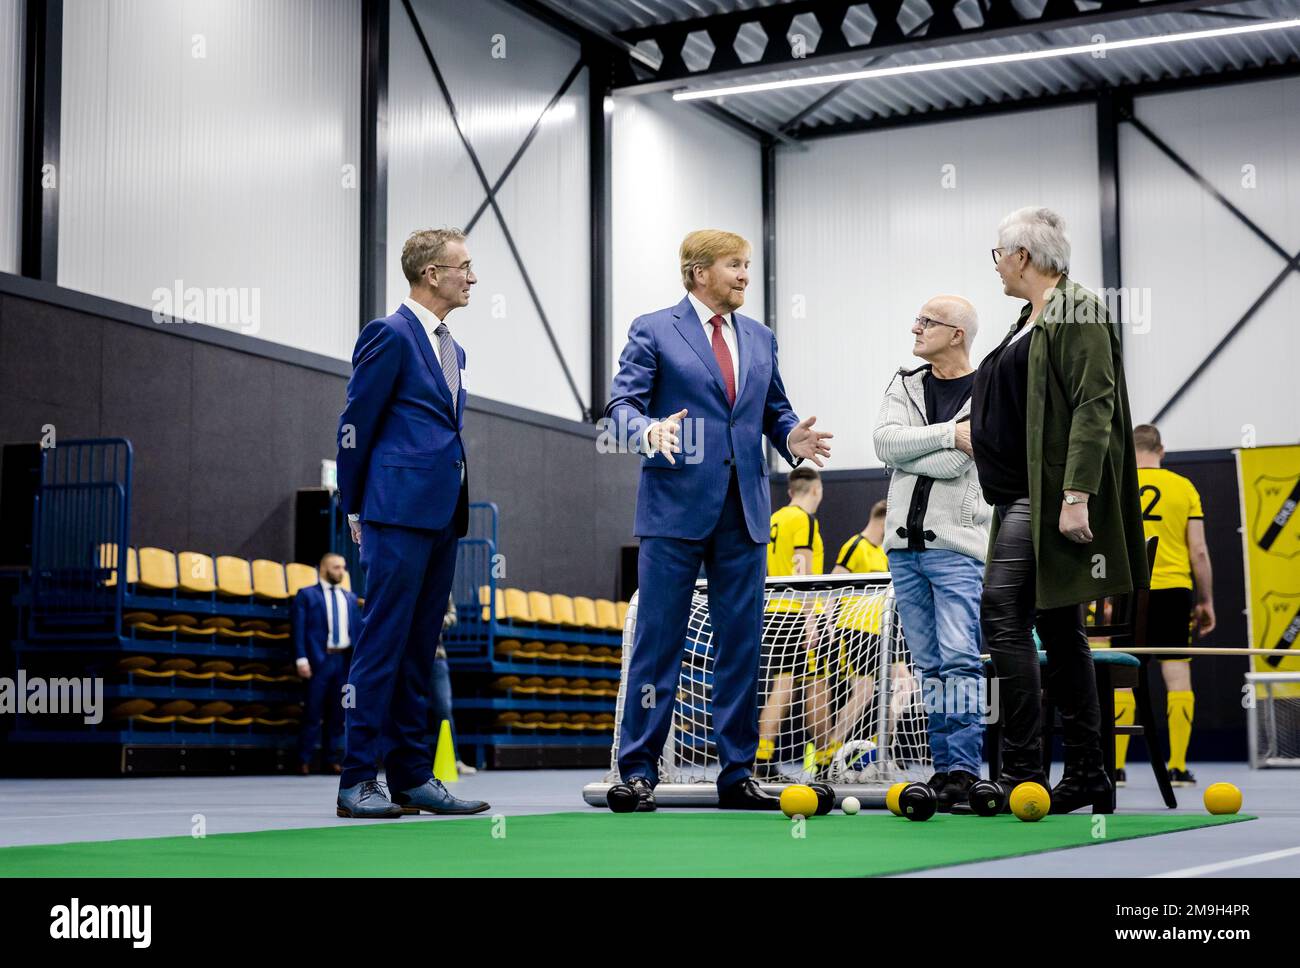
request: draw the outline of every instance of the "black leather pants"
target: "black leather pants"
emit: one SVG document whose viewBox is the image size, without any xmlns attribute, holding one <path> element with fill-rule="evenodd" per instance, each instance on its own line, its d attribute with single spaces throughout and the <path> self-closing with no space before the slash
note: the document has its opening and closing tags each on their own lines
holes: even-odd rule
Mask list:
<svg viewBox="0 0 1300 968">
<path fill-rule="evenodd" d="M 998 677 L 1002 710 L 1003 778 L 1019 782 L 1029 780 L 1044 782 L 1041 747 L 1041 674 L 1030 627 L 1036 626 L 1047 657 L 1047 687 L 1053 703 L 1060 712 L 1064 730 L 1067 774 L 1101 763 L 1099 707 L 1091 651 L 1084 630 L 1082 605 L 1035 611 L 1036 573 L 1028 498 L 1000 507 L 1000 529 L 986 568 L 981 611 L 982 631 Z"/>
</svg>

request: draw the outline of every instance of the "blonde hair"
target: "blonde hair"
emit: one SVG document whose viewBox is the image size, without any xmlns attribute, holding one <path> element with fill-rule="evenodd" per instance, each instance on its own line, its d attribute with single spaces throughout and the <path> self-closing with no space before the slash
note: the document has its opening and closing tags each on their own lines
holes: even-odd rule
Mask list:
<svg viewBox="0 0 1300 968">
<path fill-rule="evenodd" d="M 448 227 L 446 228 L 418 230 L 413 232 L 404 243 L 401 255 L 401 264 L 403 272 L 408 282 L 413 284 L 419 280 L 424 270 L 430 265 L 438 262 L 448 244 L 454 241 L 462 241 L 467 237 L 460 228 Z"/>
<path fill-rule="evenodd" d="M 692 290 L 694 283 L 694 271 L 697 267 L 704 268 L 712 266 L 719 258 L 736 253 L 749 253 L 753 249 L 748 241 L 738 234 L 716 229 L 705 229 L 691 232 L 682 241 L 679 253 L 683 285 L 687 291 Z"/>
</svg>

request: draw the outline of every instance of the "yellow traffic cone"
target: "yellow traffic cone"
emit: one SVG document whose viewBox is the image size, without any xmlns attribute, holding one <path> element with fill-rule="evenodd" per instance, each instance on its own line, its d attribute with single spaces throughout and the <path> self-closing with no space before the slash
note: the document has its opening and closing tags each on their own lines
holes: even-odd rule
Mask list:
<svg viewBox="0 0 1300 968">
<path fill-rule="evenodd" d="M 433 776 L 445 784 L 458 782 L 459 778 L 456 763 L 456 755 L 452 738 L 450 722 L 444 719 L 441 723 L 434 761 Z"/>
</svg>

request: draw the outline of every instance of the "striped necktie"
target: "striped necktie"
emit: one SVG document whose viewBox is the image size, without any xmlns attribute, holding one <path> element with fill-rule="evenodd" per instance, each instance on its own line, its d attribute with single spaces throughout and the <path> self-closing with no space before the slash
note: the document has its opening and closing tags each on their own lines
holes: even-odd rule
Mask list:
<svg viewBox="0 0 1300 968">
<path fill-rule="evenodd" d="M 438 339 L 438 349 L 442 371 L 451 395 L 453 413 L 456 409 L 460 387 L 459 364 L 454 342 L 448 328 L 444 323 L 440 323 L 434 331 Z"/>
</svg>

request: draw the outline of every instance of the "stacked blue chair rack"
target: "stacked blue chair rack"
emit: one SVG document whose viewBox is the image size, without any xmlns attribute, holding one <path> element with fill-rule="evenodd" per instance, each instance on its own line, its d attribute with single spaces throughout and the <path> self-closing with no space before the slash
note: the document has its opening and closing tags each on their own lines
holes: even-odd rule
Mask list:
<svg viewBox="0 0 1300 968">
<path fill-rule="evenodd" d="M 291 748 L 295 744 L 302 697 L 288 625 L 292 593 L 302 584 L 316 579 L 314 567 L 278 562 L 134 547 L 129 536 L 133 447 L 123 438 L 63 441 L 43 452 L 33 520 L 33 568 L 16 597 L 19 626 L 14 644 L 16 665 L 29 680 L 78 679 L 103 685 L 100 719 L 51 711 L 20 711 L 8 740 L 15 744 L 116 744 L 124 746 Z"/>
<path fill-rule="evenodd" d="M 627 604 L 554 594 L 505 587 L 504 560 L 498 551 L 498 507 L 486 502 L 471 504 L 469 534 L 460 541 L 453 595 L 459 621 L 444 629 L 443 642 L 452 668 L 460 754 L 483 765 L 491 749 L 502 747 L 559 747 L 607 751 L 612 739 L 618 682 L 621 672 L 622 625 Z"/>
</svg>

